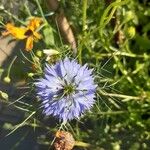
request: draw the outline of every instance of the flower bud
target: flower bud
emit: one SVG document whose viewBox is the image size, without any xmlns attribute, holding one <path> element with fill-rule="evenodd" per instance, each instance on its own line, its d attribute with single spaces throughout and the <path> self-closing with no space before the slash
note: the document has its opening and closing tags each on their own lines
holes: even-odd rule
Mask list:
<svg viewBox="0 0 150 150">
<path fill-rule="evenodd" d="M 8 94 L 4 92 L 0 91 L 0 95 L 3 99 L 8 100 Z"/>
<path fill-rule="evenodd" d="M 7 76 L 2 80 L 6 83 L 10 83 L 11 81 L 11 79 Z"/>
<path fill-rule="evenodd" d="M 36 54 L 38 57 L 42 57 L 43 54 L 41 50 L 38 50 L 36 53 Z"/>
<path fill-rule="evenodd" d="M 131 26 L 127 28 L 125 32 L 125 34 L 128 39 L 132 39 L 135 35 L 136 31 L 135 32 L 135 27 Z"/>
<path fill-rule="evenodd" d="M 29 74 L 28 72 L 28 77 L 33 77 L 34 75 L 34 73 L 30 72 Z"/>
<path fill-rule="evenodd" d="M 133 19 L 134 17 L 134 13 L 131 11 L 127 11 L 124 17 L 124 21 L 127 22 Z"/>
<path fill-rule="evenodd" d="M 5 9 L 3 5 L 0 5 L 0 10 L 4 10 Z"/>
</svg>

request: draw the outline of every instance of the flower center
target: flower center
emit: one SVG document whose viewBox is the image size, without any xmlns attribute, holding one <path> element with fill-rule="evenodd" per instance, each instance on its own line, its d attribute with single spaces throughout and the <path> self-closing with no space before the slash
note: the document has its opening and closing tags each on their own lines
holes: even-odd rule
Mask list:
<svg viewBox="0 0 150 150">
<path fill-rule="evenodd" d="M 65 85 L 63 90 L 63 94 L 66 96 L 67 95 L 69 95 L 75 91 L 75 87 L 71 84 L 67 85 Z"/>
<path fill-rule="evenodd" d="M 28 29 L 25 33 L 24 35 L 29 37 L 29 36 L 33 35 L 33 31 L 30 29 Z"/>
</svg>

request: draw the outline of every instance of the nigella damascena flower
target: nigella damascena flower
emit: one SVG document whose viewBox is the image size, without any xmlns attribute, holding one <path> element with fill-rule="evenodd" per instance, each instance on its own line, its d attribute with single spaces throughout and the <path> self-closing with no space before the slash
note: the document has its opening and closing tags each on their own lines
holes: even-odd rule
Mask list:
<svg viewBox="0 0 150 150">
<path fill-rule="evenodd" d="M 63 61 L 59 61 L 54 65 L 46 65 L 44 73 L 44 77 L 35 82 L 36 89 L 38 97 L 40 98 L 42 103 L 43 111 L 46 115 L 52 115 L 56 117 L 61 121 L 65 122 L 69 120 L 71 120 L 75 118 L 79 118 L 85 111 L 90 109 L 94 103 L 95 101 L 94 99 L 95 95 L 96 86 L 94 83 L 94 79 L 92 75 L 92 69 L 88 69 L 87 65 L 82 66 L 79 64 L 74 60 L 70 60 L 66 57 Z"/>
</svg>

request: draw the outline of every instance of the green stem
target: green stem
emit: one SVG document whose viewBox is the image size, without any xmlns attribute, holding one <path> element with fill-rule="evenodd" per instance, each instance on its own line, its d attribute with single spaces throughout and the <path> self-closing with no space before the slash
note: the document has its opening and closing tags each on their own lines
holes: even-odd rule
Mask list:
<svg viewBox="0 0 150 150">
<path fill-rule="evenodd" d="M 82 27 L 82 31 L 85 32 L 86 28 L 86 24 L 87 10 L 87 0 L 83 0 L 83 11 L 82 24 L 83 24 Z"/>
<path fill-rule="evenodd" d="M 37 67 L 37 71 L 36 72 L 40 74 L 42 74 L 43 71 L 41 67 L 41 63 L 37 56 L 36 57 L 33 51 L 32 50 L 30 54 L 31 54 L 32 61 L 33 59 L 33 65 L 34 63 Z"/>
<path fill-rule="evenodd" d="M 82 18 L 82 27 L 83 37 L 84 39 L 84 37 L 86 33 L 86 25 L 87 11 L 87 0 L 83 0 L 82 15 L 83 13 Z M 83 40 L 82 41 L 79 47 L 78 52 L 79 50 L 79 56 L 78 54 L 79 58 L 79 63 L 82 64 L 82 56 L 83 44 Z"/>
<path fill-rule="evenodd" d="M 5 25 L 1 20 L 0 23 L 2 26 L 6 26 Z"/>
<path fill-rule="evenodd" d="M 132 96 L 120 94 L 109 93 L 105 93 L 105 92 L 99 89 L 98 88 L 98 92 L 102 95 L 105 96 L 114 97 L 126 99 L 130 99 L 139 100 L 142 98 L 140 97 Z"/>
<path fill-rule="evenodd" d="M 81 41 L 79 48 L 78 46 L 79 55 L 78 53 L 79 63 L 82 64 L 82 49 L 83 43 Z"/>
<path fill-rule="evenodd" d="M 45 20 L 45 15 L 44 14 L 41 6 L 40 5 L 39 0 L 35 0 L 39 9 L 40 12 L 43 19 L 47 22 L 46 18 Z"/>
<path fill-rule="evenodd" d="M 8 68 L 7 77 L 9 77 L 10 73 L 10 71 L 15 60 L 16 60 L 17 56 L 15 56 L 11 62 Z"/>
<path fill-rule="evenodd" d="M 63 46 L 63 41 L 61 36 L 60 31 L 58 24 L 57 19 L 55 19 L 56 26 L 58 31 L 58 35 L 60 40 L 61 45 Z"/>
<path fill-rule="evenodd" d="M 117 2 L 121 0 L 117 0 L 117 1 L 112 3 L 107 7 L 102 16 L 100 20 L 99 27 L 99 32 L 101 39 L 103 35 L 103 30 L 105 27 L 109 22 L 112 18 L 117 8 L 118 7 L 122 5 L 124 5 L 128 3 L 129 1 L 130 0 L 125 0 L 121 2 Z M 107 17 L 107 16 L 109 13 L 110 9 L 111 10 L 112 8 L 112 10 L 109 16 Z M 105 19 L 107 18 L 107 20 Z"/>
<path fill-rule="evenodd" d="M 143 58 L 143 60 L 146 56 L 149 57 L 148 55 L 144 56 L 145 55 L 139 55 L 131 53 L 122 52 L 120 51 L 116 51 L 118 52 L 110 53 L 100 53 L 102 54 L 98 53 L 92 52 L 92 57 L 97 57 L 99 59 L 105 57 L 118 56 L 122 56 L 134 58 Z"/>
<path fill-rule="evenodd" d="M 14 128 L 15 129 L 11 131 L 11 132 L 6 135 L 7 136 L 11 135 L 11 134 L 17 130 L 19 128 L 23 126 L 26 122 L 28 120 L 37 112 L 33 111 L 25 120 Z"/>
<path fill-rule="evenodd" d="M 24 5 L 27 12 L 30 17 L 32 16 L 31 12 L 27 4 L 28 4 L 28 1 L 26 1 Z"/>
<path fill-rule="evenodd" d="M 4 10 L 5 13 L 13 18 L 17 21 L 26 26 L 26 23 L 19 19 L 17 19 L 19 18 L 6 10 Z"/>
<path fill-rule="evenodd" d="M 75 146 L 84 147 L 90 147 L 91 145 L 87 143 L 79 141 L 75 141 Z"/>
<path fill-rule="evenodd" d="M 126 110 L 122 111 L 111 111 L 103 112 L 99 112 L 95 114 L 91 114 L 92 116 L 95 115 L 93 116 L 98 115 L 115 115 L 126 114 L 132 113 L 136 113 L 140 112 L 138 113 L 142 112 L 140 113 L 145 112 L 145 110 L 141 110 L 137 109 L 136 111 L 136 109 L 131 111 Z"/>
</svg>

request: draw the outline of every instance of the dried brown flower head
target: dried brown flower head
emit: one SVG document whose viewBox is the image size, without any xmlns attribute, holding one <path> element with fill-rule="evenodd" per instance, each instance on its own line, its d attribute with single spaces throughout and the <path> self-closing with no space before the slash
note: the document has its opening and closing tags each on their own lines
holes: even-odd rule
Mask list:
<svg viewBox="0 0 150 150">
<path fill-rule="evenodd" d="M 64 131 L 57 131 L 55 136 L 56 138 L 55 142 L 54 143 L 55 150 L 72 150 L 73 146 L 74 148 L 75 142 L 75 141 L 71 133 Z"/>
</svg>

